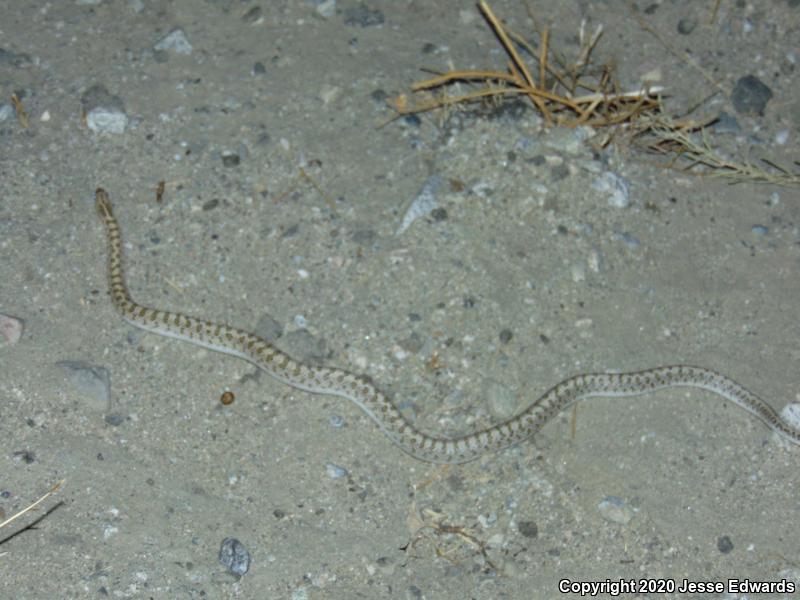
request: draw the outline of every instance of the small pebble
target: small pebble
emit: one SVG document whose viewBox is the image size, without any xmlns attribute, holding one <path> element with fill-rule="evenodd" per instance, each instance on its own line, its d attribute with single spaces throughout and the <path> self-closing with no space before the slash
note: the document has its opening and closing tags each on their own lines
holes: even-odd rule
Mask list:
<svg viewBox="0 0 800 600">
<path fill-rule="evenodd" d="M 448 216 L 446 209 L 442 208 L 435 208 L 430 214 L 430 215 L 434 222 L 439 222 L 447 220 Z"/>
<path fill-rule="evenodd" d="M 342 93 L 342 89 L 341 87 L 329 84 L 323 84 L 320 89 L 319 97 L 325 106 L 332 104 L 340 97 Z"/>
<path fill-rule="evenodd" d="M 337 479 L 345 477 L 348 475 L 348 471 L 344 468 L 339 466 L 332 463 L 326 463 L 325 467 L 327 475 L 332 479 Z"/>
<path fill-rule="evenodd" d="M 518 529 L 521 535 L 528 538 L 536 538 L 538 535 L 538 525 L 533 521 L 520 521 L 518 524 Z"/>
<path fill-rule="evenodd" d="M 303 587 L 299 587 L 292 590 L 291 595 L 291 600 L 308 600 L 309 598 L 307 588 Z"/>
<path fill-rule="evenodd" d="M 249 24 L 255 24 L 261 22 L 263 19 L 263 11 L 259 6 L 255 6 L 246 12 L 242 17 L 242 21 Z"/>
<path fill-rule="evenodd" d="M 154 50 L 161 51 L 173 50 L 175 53 L 180 54 L 188 55 L 192 53 L 193 49 L 185 33 L 182 28 L 178 27 L 170 31 L 171 32 L 154 45 Z"/>
<path fill-rule="evenodd" d="M 590 270 L 595 273 L 599 273 L 602 268 L 603 261 L 601 252 L 596 248 L 592 248 L 589 253 L 587 260 L 587 264 Z"/>
<path fill-rule="evenodd" d="M 739 114 L 754 115 L 763 115 L 763 112 L 773 95 L 771 89 L 759 79 L 752 75 L 746 75 L 737 81 L 731 94 L 731 100 L 734 108 Z"/>
<path fill-rule="evenodd" d="M 785 405 L 780 413 L 781 417 L 794 427 L 796 429 L 800 430 L 800 402 L 793 402 Z"/>
<path fill-rule="evenodd" d="M 345 423 L 345 419 L 339 415 L 331 415 L 329 418 L 329 422 L 333 428 L 339 428 L 343 427 Z"/>
<path fill-rule="evenodd" d="M 761 225 L 754 225 L 751 229 L 752 233 L 759 235 L 765 235 L 769 232 L 768 227 Z"/>
<path fill-rule="evenodd" d="M 734 546 L 729 536 L 725 535 L 718 538 L 717 543 L 717 548 L 721 553 L 726 554 L 733 550 Z"/>
<path fill-rule="evenodd" d="M 608 496 L 597 505 L 598 510 L 603 518 L 612 522 L 624 525 L 630 522 L 634 515 L 634 511 L 621 498 L 614 496 Z"/>
<path fill-rule="evenodd" d="M 123 101 L 117 96 L 111 94 L 104 86 L 97 84 L 85 91 L 81 98 L 81 102 L 89 130 L 99 133 L 108 133 L 119 134 L 124 133 L 129 121 L 128 117 L 124 109 Z"/>
<path fill-rule="evenodd" d="M 226 567 L 229 573 L 240 577 L 246 573 L 249 569 L 251 558 L 249 554 L 242 544 L 236 538 L 225 538 L 221 545 L 218 557 L 220 564 Z"/>
<path fill-rule="evenodd" d="M 621 241 L 630 249 L 635 249 L 639 247 L 641 243 L 636 237 L 627 232 L 614 232 L 612 237 L 617 241 Z"/>
<path fill-rule="evenodd" d="M 0 348 L 7 346 L 13 346 L 20 340 L 24 329 L 24 321 L 8 315 L 0 314 Z"/>
<path fill-rule="evenodd" d="M 240 164 L 241 160 L 239 155 L 228 151 L 222 153 L 221 159 L 224 167 L 229 168 L 235 167 Z"/>
<path fill-rule="evenodd" d="M 402 122 L 408 125 L 415 127 L 420 127 L 422 123 L 420 117 L 416 114 L 408 114 L 403 117 Z"/>
<path fill-rule="evenodd" d="M 36 461 L 35 453 L 31 451 L 25 450 L 21 450 L 12 452 L 12 458 L 15 462 L 19 463 L 28 464 L 32 464 Z"/>
<path fill-rule="evenodd" d="M 518 401 L 517 397 L 509 387 L 491 378 L 486 378 L 483 383 L 483 394 L 486 399 L 490 414 L 499 421 L 505 420 L 509 418 L 516 412 Z"/>
<path fill-rule="evenodd" d="M 110 425 L 115 427 L 121 425 L 124 421 L 124 416 L 116 413 L 113 413 L 105 415 L 104 419 L 106 423 Z"/>
<path fill-rule="evenodd" d="M 677 30 L 679 34 L 685 35 L 689 35 L 696 28 L 697 24 L 697 19 L 692 16 L 686 17 L 680 19 L 677 26 Z"/>
<path fill-rule="evenodd" d="M 497 521 L 497 513 L 490 513 L 489 515 L 479 514 L 477 517 L 477 519 L 482 528 L 487 529 L 491 528 Z"/>
<path fill-rule="evenodd" d="M 305 363 L 320 364 L 325 360 L 329 353 L 324 339 L 316 338 L 304 327 L 290 332 L 283 339 L 282 345 L 287 350 L 290 355 Z M 298 326 L 306 321 L 297 322 Z"/>
<path fill-rule="evenodd" d="M 586 277 L 586 270 L 584 265 L 580 263 L 576 263 L 570 266 L 570 272 L 573 282 L 578 283 L 584 281 Z"/>
<path fill-rule="evenodd" d="M 110 378 L 107 370 L 103 367 L 92 365 L 83 361 L 60 361 L 55 364 L 66 371 L 79 400 L 84 403 L 89 410 L 97 412 L 105 412 L 109 406 L 110 392 Z"/>
<path fill-rule="evenodd" d="M 405 596 L 407 600 L 423 600 L 424 596 L 422 590 L 415 585 L 410 585 L 406 590 Z"/>
<path fill-rule="evenodd" d="M 283 329 L 280 323 L 269 315 L 265 314 L 259 319 L 255 327 L 254 333 L 258 336 L 269 342 L 274 342 L 283 335 Z"/>
<path fill-rule="evenodd" d="M 419 217 L 430 213 L 438 207 L 437 193 L 445 180 L 439 175 L 432 175 L 424 183 L 420 192 L 412 202 L 405 213 L 400 227 L 396 230 L 395 234 L 398 235 L 402 233 Z"/>
<path fill-rule="evenodd" d="M 350 26 L 355 26 L 366 27 L 382 25 L 384 22 L 384 16 L 381 10 L 370 10 L 363 2 L 355 7 L 348 8 L 344 10 L 344 24 Z"/>
<path fill-rule="evenodd" d="M 25 68 L 32 65 L 32 60 L 31 56 L 25 53 L 17 53 L 0 47 L 0 65 L 18 68 Z"/>
<path fill-rule="evenodd" d="M 12 105 L 8 103 L 0 105 L 0 122 L 8 120 L 14 118 L 16 113 Z"/>
<path fill-rule="evenodd" d="M 606 172 L 592 182 L 592 188 L 600 192 L 608 195 L 608 201 L 609 205 L 617 208 L 625 208 L 629 206 L 630 202 L 629 186 L 627 180 L 617 174 L 610 172 Z"/>
<path fill-rule="evenodd" d="M 715 133 L 726 134 L 737 134 L 741 132 L 741 127 L 737 119 L 733 116 L 723 111 L 722 111 L 712 126 Z"/>
<path fill-rule="evenodd" d="M 585 147 L 584 142 L 595 134 L 594 130 L 590 127 L 582 126 L 574 128 L 556 128 L 552 129 L 543 141 L 544 145 L 551 149 L 573 156 L 580 156 L 585 154 Z"/>
<path fill-rule="evenodd" d="M 336 5 L 336 0 L 325 0 L 318 4 L 316 8 L 316 12 L 323 18 L 328 19 L 335 15 Z"/>
</svg>

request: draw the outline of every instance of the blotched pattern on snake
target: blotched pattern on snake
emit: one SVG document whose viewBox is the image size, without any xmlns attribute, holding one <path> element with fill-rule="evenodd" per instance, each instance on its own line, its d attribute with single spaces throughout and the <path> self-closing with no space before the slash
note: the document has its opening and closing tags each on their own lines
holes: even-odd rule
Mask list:
<svg viewBox="0 0 800 600">
<path fill-rule="evenodd" d="M 619 373 L 579 374 L 560 382 L 531 403 L 520 413 L 504 422 L 460 437 L 446 438 L 431 436 L 416 429 L 369 379 L 335 368 L 306 365 L 295 360 L 263 339 L 243 330 L 181 314 L 142 306 L 131 298 L 124 279 L 121 233 L 106 192 L 99 188 L 96 192 L 96 207 L 105 226 L 108 244 L 108 277 L 113 304 L 127 322 L 143 330 L 182 340 L 223 353 L 245 359 L 276 379 L 298 389 L 313 393 L 340 396 L 352 401 L 372 419 L 389 439 L 405 452 L 419 460 L 440 463 L 458 463 L 470 461 L 486 453 L 497 451 L 532 437 L 557 414 L 577 401 L 594 396 L 637 396 L 670 387 L 691 387 L 711 391 L 751 413 L 774 431 L 795 444 L 800 444 L 800 431 L 785 421 L 764 401 L 730 378 L 706 368 L 686 365 L 663 366 L 635 372 Z"/>
</svg>

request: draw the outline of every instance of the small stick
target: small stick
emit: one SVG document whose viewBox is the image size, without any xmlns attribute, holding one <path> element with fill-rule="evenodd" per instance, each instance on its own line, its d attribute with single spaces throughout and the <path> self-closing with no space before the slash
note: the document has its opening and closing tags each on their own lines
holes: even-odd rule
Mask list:
<svg viewBox="0 0 800 600">
<path fill-rule="evenodd" d="M 542 89 L 546 89 L 546 73 L 547 57 L 549 37 L 549 28 L 545 27 L 541 37 L 542 39 L 540 48 L 539 73 L 539 85 Z"/>
<path fill-rule="evenodd" d="M 721 0 L 716 0 L 709 20 L 709 24 L 713 24 L 715 22 L 720 4 Z"/>
<path fill-rule="evenodd" d="M 21 101 L 15 93 L 12 93 L 11 97 L 11 101 L 15 109 L 16 115 L 19 122 L 22 127 L 26 129 L 29 127 L 29 121 L 28 116 Z"/>
<path fill-rule="evenodd" d="M 1 523 L 0 524 L 0 529 L 32 510 L 41 503 L 53 494 L 56 493 L 65 482 L 65 479 L 58 482 L 45 494 L 27 507 L 19 511 Z"/>
<path fill-rule="evenodd" d="M 443 74 L 433 78 L 412 84 L 411 91 L 417 91 L 440 86 L 455 80 L 499 80 L 503 81 L 516 82 L 516 78 L 512 75 L 498 71 L 487 71 L 468 70 L 464 71 L 454 71 Z"/>
<path fill-rule="evenodd" d="M 335 203 L 331 197 L 326 193 L 313 177 L 306 172 L 304 168 L 300 167 L 299 171 L 302 178 L 312 185 L 315 189 L 322 197 L 328 206 L 334 216 L 338 216 Z"/>
<path fill-rule="evenodd" d="M 165 190 L 166 184 L 165 180 L 160 180 L 157 185 L 155 194 L 156 194 L 155 198 L 157 203 L 162 203 L 163 197 Z"/>
<path fill-rule="evenodd" d="M 508 37 L 504 29 L 484 0 L 480 0 L 479 7 L 486 17 L 490 22 L 507 51 L 514 61 L 516 65 L 524 75 L 526 81 L 531 88 L 535 88 L 532 76 L 528 71 L 526 65 L 517 52 L 511 41 Z"/>
</svg>

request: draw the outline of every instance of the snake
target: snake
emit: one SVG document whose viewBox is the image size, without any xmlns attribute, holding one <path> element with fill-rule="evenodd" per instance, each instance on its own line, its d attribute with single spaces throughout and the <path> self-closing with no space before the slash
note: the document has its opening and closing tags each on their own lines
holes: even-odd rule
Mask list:
<svg viewBox="0 0 800 600">
<path fill-rule="evenodd" d="M 351 401 L 362 410 L 395 445 L 415 459 L 433 463 L 464 463 L 532 438 L 559 413 L 579 401 L 593 397 L 624 397 L 645 395 L 666 388 L 686 387 L 710 391 L 750 413 L 781 437 L 800 446 L 800 430 L 783 418 L 766 402 L 732 379 L 711 369 L 683 364 L 663 366 L 628 372 L 578 374 L 559 382 L 510 419 L 465 435 L 448 437 L 430 435 L 419 430 L 401 413 L 396 404 L 367 377 L 334 367 L 309 365 L 296 360 L 261 337 L 241 329 L 179 313 L 144 306 L 133 300 L 126 284 L 123 257 L 122 235 L 107 192 L 99 187 L 95 194 L 97 212 L 105 226 L 108 250 L 107 273 L 111 301 L 124 320 L 134 327 L 163 336 L 180 340 L 248 361 L 278 381 L 305 392 L 341 397 Z"/>
</svg>

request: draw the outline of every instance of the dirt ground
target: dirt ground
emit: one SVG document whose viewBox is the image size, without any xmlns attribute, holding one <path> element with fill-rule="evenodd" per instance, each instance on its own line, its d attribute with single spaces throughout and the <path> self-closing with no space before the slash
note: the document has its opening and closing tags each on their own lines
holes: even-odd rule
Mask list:
<svg viewBox="0 0 800 600">
<path fill-rule="evenodd" d="M 301 360 L 337 366 L 369 376 L 424 431 L 452 436 L 506 419 L 570 374 L 686 363 L 710 367 L 736 379 L 779 409 L 799 398 L 800 209 L 798 188 L 699 177 L 654 165 L 654 158 L 620 144 L 592 148 L 592 131 L 546 128 L 529 105 L 432 113 L 394 120 L 386 102 L 433 70 L 505 68 L 507 57 L 473 2 L 66 0 L 62 2 L 0 0 L 0 313 L 25 322 L 21 340 L 0 346 L 0 510 L 8 517 L 63 479 L 63 487 L 37 511 L 0 530 L 0 598 L 507 599 L 579 597 L 559 592 L 559 582 L 645 582 L 639 598 L 793 598 L 798 593 L 679 593 L 668 586 L 735 579 L 800 585 L 800 451 L 730 403 L 702 390 L 674 389 L 636 398 L 593 399 L 555 418 L 535 439 L 464 465 L 439 468 L 402 454 L 352 402 L 291 389 L 236 358 L 136 330 L 120 319 L 107 296 L 105 238 L 93 204 L 95 187 L 108 189 L 123 231 L 130 289 L 138 302 L 255 330 Z M 552 28 L 551 45 L 574 56 L 580 22 L 606 27 L 594 58 L 614 62 L 623 89 L 636 89 L 645 77 L 667 88 L 666 107 L 675 114 L 723 117 L 709 140 L 722 152 L 757 162 L 764 157 L 789 166 L 798 159 L 800 3 L 723 1 L 712 21 L 714 2 L 492 1 L 492 9 L 519 33 L 533 31 L 530 15 Z M 751 74 L 772 92 L 763 110 L 739 111 L 730 97 L 738 81 Z M 227 538 L 238 540 L 233 568 L 219 562 Z M 16 93 L 29 117 L 25 128 L 9 98 Z M 236 395 L 232 405 L 219 402 L 225 390 Z"/>
</svg>

